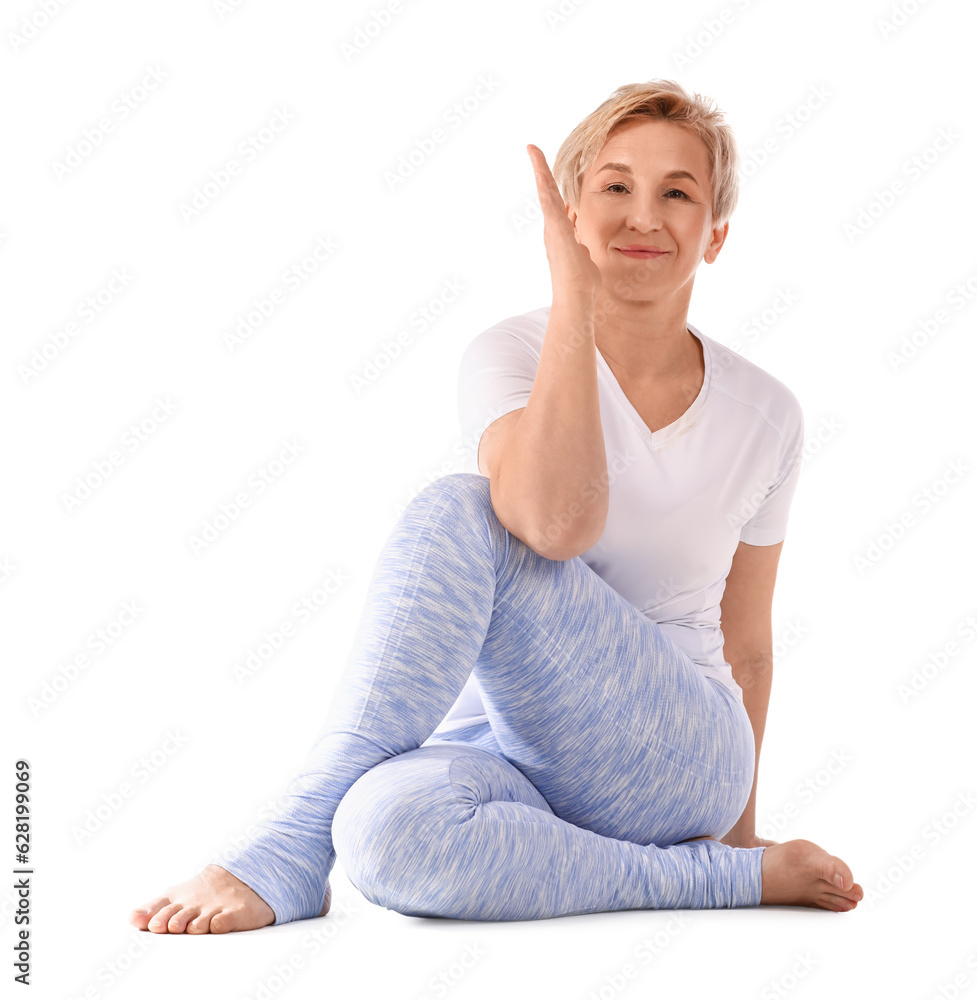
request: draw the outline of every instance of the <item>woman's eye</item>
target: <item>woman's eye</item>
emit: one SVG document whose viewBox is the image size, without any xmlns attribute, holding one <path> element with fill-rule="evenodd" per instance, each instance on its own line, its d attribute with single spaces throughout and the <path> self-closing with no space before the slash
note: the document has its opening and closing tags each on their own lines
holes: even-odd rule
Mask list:
<svg viewBox="0 0 977 1000">
<path fill-rule="evenodd" d="M 670 189 L 666 194 L 666 196 L 679 195 L 682 199 L 689 200 L 689 196 L 685 192 L 678 189 Z M 604 191 L 611 191 L 616 188 L 626 192 L 628 190 L 626 186 L 620 183 L 614 183 L 605 187 Z"/>
</svg>

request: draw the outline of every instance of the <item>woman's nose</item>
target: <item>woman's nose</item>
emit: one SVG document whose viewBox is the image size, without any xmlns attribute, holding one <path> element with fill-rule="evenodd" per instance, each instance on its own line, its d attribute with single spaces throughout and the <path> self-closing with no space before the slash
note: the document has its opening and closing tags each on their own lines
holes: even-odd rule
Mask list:
<svg viewBox="0 0 977 1000">
<path fill-rule="evenodd" d="M 655 230 L 661 228 L 662 220 L 660 208 L 652 198 L 644 201 L 633 200 L 629 208 L 626 221 L 629 227 L 640 231 Z"/>
</svg>

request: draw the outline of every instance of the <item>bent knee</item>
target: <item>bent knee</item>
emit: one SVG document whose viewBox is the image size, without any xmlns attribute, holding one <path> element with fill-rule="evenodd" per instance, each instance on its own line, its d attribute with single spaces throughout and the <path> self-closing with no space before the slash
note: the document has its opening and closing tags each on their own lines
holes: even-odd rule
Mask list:
<svg viewBox="0 0 977 1000">
<path fill-rule="evenodd" d="M 351 882 L 367 899 L 381 906 L 402 912 L 421 887 L 426 873 L 437 866 L 436 856 L 446 828 L 462 819 L 467 807 L 454 792 L 448 774 L 454 755 L 451 745 L 433 744 L 393 757 L 370 769 L 352 785 L 337 807 L 332 826 L 333 841 L 338 859 Z"/>
<path fill-rule="evenodd" d="M 446 504 L 456 507 L 469 507 L 474 510 L 484 509 L 486 505 L 491 509 L 490 480 L 481 474 L 466 472 L 461 472 L 444 475 L 430 482 L 411 499 L 410 504 L 435 502 L 439 504 Z"/>
<path fill-rule="evenodd" d="M 464 858 L 479 850 L 479 807 L 490 800 L 518 801 L 547 809 L 544 799 L 515 768 L 490 752 L 461 743 L 444 742 L 426 745 L 384 761 L 360 777 L 340 802 L 333 820 L 333 843 L 340 863 L 353 885 L 372 902 L 408 916 L 462 916 L 471 912 L 472 900 L 463 878 Z"/>
</svg>

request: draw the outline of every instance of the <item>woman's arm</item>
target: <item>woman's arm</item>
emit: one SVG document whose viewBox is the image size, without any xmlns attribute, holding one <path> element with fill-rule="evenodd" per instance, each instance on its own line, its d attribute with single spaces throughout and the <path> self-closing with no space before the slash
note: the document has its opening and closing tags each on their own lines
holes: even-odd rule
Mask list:
<svg viewBox="0 0 977 1000">
<path fill-rule="evenodd" d="M 478 467 L 490 477 L 492 505 L 501 524 L 544 557 L 565 561 L 589 549 L 603 535 L 608 509 L 607 491 L 591 491 L 596 497 L 588 496 L 587 485 L 608 474 L 599 402 L 594 314 L 602 278 L 585 245 L 578 241 L 559 188 L 538 146 L 527 146 L 534 168 L 544 221 L 544 242 L 550 269 L 553 299 L 532 388 L 525 406 L 513 415 L 505 414 L 486 428 L 478 447 Z"/>
<path fill-rule="evenodd" d="M 591 306 L 583 300 L 553 300 L 534 381 L 525 407 L 502 416 L 487 427 L 478 445 L 478 466 L 491 480 L 491 500 L 498 519 L 505 528 L 544 557 L 555 560 L 567 560 L 589 549 L 603 535 L 608 509 L 607 490 L 587 490 L 587 484 L 606 477 L 607 463 L 599 406 L 596 353 Z"/>
<path fill-rule="evenodd" d="M 753 788 L 743 814 L 734 826 L 722 839 L 732 847 L 753 847 L 771 844 L 756 836 L 756 796 L 760 754 L 772 681 L 772 637 L 771 614 L 775 580 L 783 542 L 763 547 L 740 542 L 733 558 L 721 604 L 721 625 L 724 637 L 724 657 L 731 665 L 733 677 L 743 690 L 743 701 L 754 732 L 756 755 Z"/>
</svg>

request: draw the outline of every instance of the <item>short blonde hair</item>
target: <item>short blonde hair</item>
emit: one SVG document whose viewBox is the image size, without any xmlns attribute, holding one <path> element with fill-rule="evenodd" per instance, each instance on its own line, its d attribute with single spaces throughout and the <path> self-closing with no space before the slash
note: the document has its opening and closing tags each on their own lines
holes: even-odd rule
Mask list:
<svg viewBox="0 0 977 1000">
<path fill-rule="evenodd" d="M 694 132 L 706 149 L 712 195 L 713 227 L 720 228 L 731 217 L 738 199 L 739 185 L 738 171 L 739 157 L 732 131 L 713 101 L 697 93 L 691 96 L 676 81 L 656 79 L 647 82 L 623 85 L 576 126 L 560 147 L 553 162 L 553 173 L 566 203 L 574 209 L 579 203 L 581 179 L 586 171 L 593 163 L 607 138 L 616 127 L 643 117 L 666 121 Z"/>
</svg>

